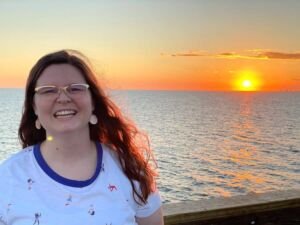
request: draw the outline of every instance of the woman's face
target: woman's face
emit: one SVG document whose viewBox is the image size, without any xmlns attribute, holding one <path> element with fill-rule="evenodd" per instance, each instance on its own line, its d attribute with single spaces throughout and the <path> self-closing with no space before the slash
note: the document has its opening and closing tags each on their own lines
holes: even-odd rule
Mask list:
<svg viewBox="0 0 300 225">
<path fill-rule="evenodd" d="M 70 94 L 60 89 L 60 92 L 55 94 L 48 92 L 42 93 L 35 93 L 34 98 L 34 103 L 33 108 L 42 126 L 46 131 L 47 136 L 53 136 L 65 133 L 73 132 L 77 135 L 83 134 L 85 132 L 89 132 L 89 120 L 93 110 L 93 104 L 91 94 L 89 90 L 76 92 L 75 94 Z M 74 66 L 67 64 L 54 64 L 47 67 L 42 73 L 37 82 L 36 87 L 47 86 L 51 86 L 64 87 L 73 84 L 86 84 L 86 81 L 80 71 Z"/>
</svg>

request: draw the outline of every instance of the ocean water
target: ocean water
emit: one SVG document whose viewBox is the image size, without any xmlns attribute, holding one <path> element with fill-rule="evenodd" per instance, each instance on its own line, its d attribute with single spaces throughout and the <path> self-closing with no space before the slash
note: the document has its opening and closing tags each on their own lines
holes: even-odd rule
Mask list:
<svg viewBox="0 0 300 225">
<path fill-rule="evenodd" d="M 244 194 L 251 192 L 265 192 L 273 190 L 300 188 L 300 92 L 272 93 L 246 92 L 188 92 L 166 91 L 115 91 L 110 93 L 111 97 L 116 101 L 126 115 L 132 118 L 142 130 L 148 132 L 157 161 L 159 174 L 158 185 L 164 202 L 176 202 L 220 196 L 230 196 Z M 0 161 L 5 160 L 11 154 L 20 150 L 20 146 L 17 137 L 17 130 L 22 110 L 23 98 L 23 90 L 17 89 L 0 89 L 0 135 Z"/>
</svg>

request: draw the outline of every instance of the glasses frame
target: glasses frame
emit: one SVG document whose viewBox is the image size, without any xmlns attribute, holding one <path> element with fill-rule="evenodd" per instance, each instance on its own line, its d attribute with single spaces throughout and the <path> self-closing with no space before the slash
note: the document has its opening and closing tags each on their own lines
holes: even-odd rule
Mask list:
<svg viewBox="0 0 300 225">
<path fill-rule="evenodd" d="M 54 85 L 46 85 L 37 87 L 34 89 L 35 93 L 41 96 L 43 96 L 43 94 L 38 93 L 39 90 L 43 88 L 57 88 L 58 92 L 57 93 L 53 93 L 53 97 L 55 94 L 55 96 L 59 96 L 61 93 L 61 91 L 64 91 L 65 94 L 69 96 L 73 96 L 73 94 L 68 92 L 68 88 L 74 85 L 81 85 L 86 87 L 86 90 L 88 90 L 90 86 L 88 85 L 90 84 L 82 83 L 73 83 L 75 84 L 70 84 L 63 87 L 59 87 Z M 45 96 L 47 95 L 46 93 Z"/>
</svg>

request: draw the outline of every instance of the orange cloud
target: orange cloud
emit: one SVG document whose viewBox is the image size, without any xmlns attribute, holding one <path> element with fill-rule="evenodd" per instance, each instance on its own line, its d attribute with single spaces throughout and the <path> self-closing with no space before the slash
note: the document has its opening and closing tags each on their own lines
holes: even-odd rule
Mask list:
<svg viewBox="0 0 300 225">
<path fill-rule="evenodd" d="M 159 55 L 164 56 L 180 57 L 193 57 L 204 56 L 208 56 L 208 55 L 204 53 L 200 53 L 195 51 L 189 51 L 191 52 L 176 53 L 170 54 L 166 53 L 162 53 Z"/>
<path fill-rule="evenodd" d="M 226 53 L 221 53 L 217 55 L 215 55 L 215 58 L 220 58 L 235 59 L 266 59 L 266 57 L 260 56 L 250 56 L 238 54 L 229 52 L 224 52 Z"/>
<path fill-rule="evenodd" d="M 299 81 L 300 83 L 300 77 L 298 78 L 294 78 L 291 80 L 295 81 Z"/>
<path fill-rule="evenodd" d="M 260 54 L 259 53 L 258 57 L 265 57 L 269 59 L 300 59 L 300 53 L 292 53 L 276 52 L 264 52 Z"/>
<path fill-rule="evenodd" d="M 197 53 L 179 53 L 175 54 L 170 55 L 174 57 L 182 56 L 186 57 L 195 56 L 205 56 L 205 55 Z"/>
<path fill-rule="evenodd" d="M 247 50 L 247 52 L 252 52 L 252 54 L 241 54 L 233 52 L 226 52 L 215 54 L 207 54 L 194 52 L 180 53 L 169 54 L 163 53 L 160 55 L 165 55 L 175 57 L 210 57 L 214 58 L 233 59 L 252 59 L 256 60 L 261 59 L 265 60 L 270 59 L 287 59 L 296 60 L 300 59 L 300 53 L 290 53 L 282 52 L 264 51 L 257 49 L 253 50 Z"/>
</svg>

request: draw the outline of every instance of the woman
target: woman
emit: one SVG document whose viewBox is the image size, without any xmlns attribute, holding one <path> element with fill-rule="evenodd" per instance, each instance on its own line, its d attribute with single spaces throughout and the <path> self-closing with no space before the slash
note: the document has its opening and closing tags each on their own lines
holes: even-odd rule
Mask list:
<svg viewBox="0 0 300 225">
<path fill-rule="evenodd" d="M 97 83 L 94 73 L 86 59 L 78 51 L 63 50 L 43 56 L 32 69 L 27 80 L 25 102 L 19 132 L 19 136 L 24 149 L 3 163 L 0 168 L 0 221 L 4 224 L 31 224 L 35 225 L 52 224 L 81 224 L 118 225 L 132 224 L 147 225 L 151 224 L 159 225 L 163 224 L 160 196 L 155 188 L 155 173 L 150 164 L 151 154 L 147 140 L 128 119 L 124 118 L 117 107 L 104 93 Z"/>
</svg>

